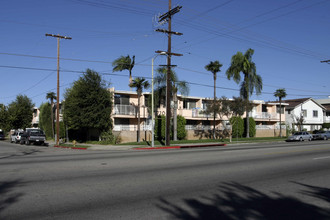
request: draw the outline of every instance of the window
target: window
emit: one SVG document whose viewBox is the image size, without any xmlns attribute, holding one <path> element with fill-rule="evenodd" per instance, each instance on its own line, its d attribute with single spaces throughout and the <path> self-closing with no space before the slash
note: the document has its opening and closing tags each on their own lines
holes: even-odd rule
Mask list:
<svg viewBox="0 0 330 220">
<path fill-rule="evenodd" d="M 317 110 L 313 110 L 313 117 L 316 117 L 317 119 L 318 115 L 318 111 Z"/>
<path fill-rule="evenodd" d="M 115 97 L 115 104 L 128 105 L 129 105 L 129 96 L 127 95 L 115 94 L 114 99 Z"/>
<path fill-rule="evenodd" d="M 196 101 L 194 100 L 189 100 L 185 99 L 183 102 L 183 108 L 186 109 L 191 109 L 196 108 Z"/>
<path fill-rule="evenodd" d="M 276 106 L 276 110 L 278 114 L 284 114 L 284 108 L 283 105 L 280 109 L 280 106 Z M 289 112 L 289 114 L 290 114 L 290 113 Z"/>
</svg>

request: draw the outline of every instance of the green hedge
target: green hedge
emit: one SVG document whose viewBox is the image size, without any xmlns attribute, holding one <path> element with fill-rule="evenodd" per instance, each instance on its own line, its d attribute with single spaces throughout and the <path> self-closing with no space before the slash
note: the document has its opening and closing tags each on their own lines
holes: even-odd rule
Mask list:
<svg viewBox="0 0 330 220">
<path fill-rule="evenodd" d="M 239 137 L 239 138 L 243 137 L 244 127 L 244 122 L 242 118 L 240 117 L 233 117 L 230 120 L 231 125 L 232 123 L 232 137 Z"/>
<path fill-rule="evenodd" d="M 155 121 L 155 126 L 154 130 L 155 134 L 155 139 L 159 140 L 163 140 L 165 139 L 166 125 L 166 118 L 163 114 L 162 116 L 158 116 Z M 185 139 L 187 134 L 185 129 L 186 121 L 184 117 L 182 116 L 177 116 L 177 137 L 180 141 L 181 140 Z M 171 123 L 171 139 L 173 136 L 173 126 Z"/>
<path fill-rule="evenodd" d="M 249 137 L 255 137 L 256 133 L 256 125 L 255 121 L 251 116 L 249 119 Z M 246 122 L 246 118 L 244 118 L 244 137 L 246 137 L 247 129 L 245 128 Z"/>
</svg>

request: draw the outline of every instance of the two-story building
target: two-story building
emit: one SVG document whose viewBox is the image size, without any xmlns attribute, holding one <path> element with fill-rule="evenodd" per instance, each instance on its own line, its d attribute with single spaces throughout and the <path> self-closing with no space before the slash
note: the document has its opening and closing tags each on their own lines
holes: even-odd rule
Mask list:
<svg viewBox="0 0 330 220">
<path fill-rule="evenodd" d="M 188 96 L 184 96 L 178 95 L 177 114 L 183 116 L 186 120 L 187 139 L 197 139 L 209 137 L 214 127 L 213 116 L 212 114 L 205 114 L 206 106 L 213 101 L 213 98 L 207 98 Z M 114 102 L 112 116 L 114 127 L 114 134 L 120 135 L 123 142 L 132 142 L 136 141 L 137 129 L 137 119 L 138 97 L 136 92 L 128 91 L 118 91 L 113 88 L 109 89 L 113 94 L 113 104 Z M 278 136 L 279 134 L 280 118 L 280 113 L 282 122 L 286 121 L 285 120 L 284 108 L 288 104 L 282 103 L 282 112 L 279 107 L 281 105 L 277 102 L 267 102 L 255 100 L 251 102 L 255 105 L 249 115 L 256 120 L 257 137 Z M 141 122 L 140 124 L 141 134 L 140 140 L 151 140 L 151 117 L 146 104 L 147 100 L 151 95 L 148 91 L 142 94 L 140 102 L 140 114 Z M 221 118 L 217 115 L 215 122 L 215 128 L 218 132 L 224 130 L 223 124 L 227 125 L 228 117 Z M 166 115 L 166 107 L 161 105 L 156 111 L 156 115 Z M 282 134 L 285 134 L 285 126 L 282 126 Z M 220 123 L 222 119 L 225 123 Z"/>
<path fill-rule="evenodd" d="M 302 125 L 301 128 L 303 130 L 312 131 L 321 129 L 324 121 L 324 112 L 327 109 L 311 98 L 302 98 L 300 99 L 282 100 L 289 105 L 286 108 L 286 124 L 292 129 L 299 130 L 300 120 Z"/>
</svg>

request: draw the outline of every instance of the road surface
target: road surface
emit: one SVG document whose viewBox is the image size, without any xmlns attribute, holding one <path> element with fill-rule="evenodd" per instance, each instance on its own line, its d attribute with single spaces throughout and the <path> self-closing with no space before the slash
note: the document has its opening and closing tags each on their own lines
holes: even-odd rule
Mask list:
<svg viewBox="0 0 330 220">
<path fill-rule="evenodd" d="M 330 141 L 319 141 L 292 143 L 276 143 L 233 145 L 229 146 L 178 150 L 128 151 L 90 151 L 62 149 L 40 146 L 29 146 L 13 144 L 1 141 L 0 146 L 0 219 L 159 219 L 274 219 L 330 219 Z"/>
</svg>

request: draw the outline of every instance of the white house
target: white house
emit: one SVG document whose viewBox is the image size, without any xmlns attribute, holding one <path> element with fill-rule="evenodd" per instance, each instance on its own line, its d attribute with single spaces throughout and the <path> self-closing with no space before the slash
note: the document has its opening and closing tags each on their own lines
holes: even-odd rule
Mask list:
<svg viewBox="0 0 330 220">
<path fill-rule="evenodd" d="M 327 99 L 319 99 L 315 101 L 322 105 L 326 109 L 324 115 L 324 123 L 330 123 L 330 97 Z"/>
<path fill-rule="evenodd" d="M 286 123 L 290 128 L 294 127 L 297 131 L 299 128 L 298 129 L 299 120 L 303 121 L 302 122 L 302 128 L 300 129 L 305 129 L 308 131 L 312 131 L 316 130 L 321 129 L 324 122 L 324 113 L 326 109 L 320 104 L 313 99 L 311 98 L 303 98 L 301 99 L 283 100 L 283 102 L 287 103 L 286 110 Z"/>
</svg>

